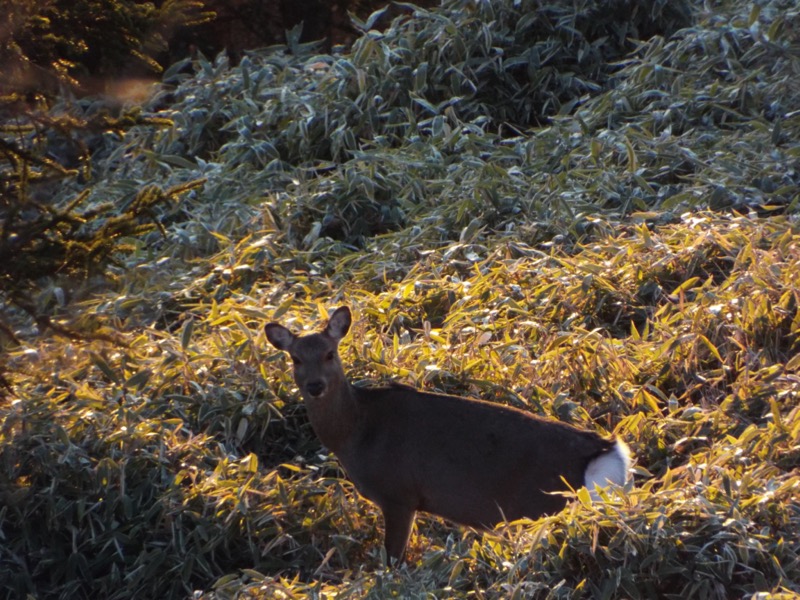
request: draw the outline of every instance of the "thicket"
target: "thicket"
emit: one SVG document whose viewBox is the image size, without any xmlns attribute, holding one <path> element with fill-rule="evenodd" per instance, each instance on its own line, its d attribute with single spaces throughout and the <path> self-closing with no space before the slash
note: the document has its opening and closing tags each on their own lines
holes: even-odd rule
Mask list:
<svg viewBox="0 0 800 600">
<path fill-rule="evenodd" d="M 94 183 L 107 149 L 118 145 L 127 130 L 136 125 L 154 127 L 168 125 L 167 120 L 142 116 L 139 109 L 121 110 L 122 98 L 74 100 L 73 94 L 102 89 L 98 81 L 105 77 L 127 73 L 132 61 L 156 74 L 161 69 L 153 57 L 164 47 L 169 30 L 202 22 L 211 16 L 201 11 L 201 1 L 167 2 L 158 7 L 149 2 L 48 1 L 7 3 L 3 15 L 0 61 L 3 75 L 0 85 L 0 344 L 19 343 L 18 336 L 46 332 L 75 338 L 84 335 L 111 338 L 114 332 L 95 323 L 79 327 L 67 307 L 91 291 L 102 287 L 108 264 L 130 249 L 130 240 L 161 226 L 160 217 L 174 209 L 175 199 L 201 182 L 187 182 L 164 189 L 141 182 L 101 197 L 94 193 Z M 6 383 L 4 356 L 0 360 L 0 382 Z"/>
<path fill-rule="evenodd" d="M 250 53 L 233 67 L 224 55 L 168 69 L 163 90 L 124 128 L 102 137 L 83 196 L 72 192 L 75 180 L 53 186 L 52 194 L 84 219 L 80 226 L 52 211 L 33 209 L 71 232 L 100 231 L 109 200 L 118 210 L 140 206 L 142 231 L 104 231 L 126 251 L 107 250 L 104 284 L 72 296 L 74 277 L 36 279 L 73 329 L 110 334 L 76 339 L 34 335 L 25 316 L 4 306 L 15 343 L 6 342 L 8 396 L 0 406 L 0 588 L 8 597 L 232 597 L 731 598 L 800 593 L 800 432 L 798 334 L 800 103 L 800 14 L 791 3 L 554 3 L 445 1 L 440 8 L 401 17 L 383 31 L 373 30 L 379 12 L 357 23 L 365 33 L 351 49 L 332 55 L 292 37 L 286 47 Z M 379 514 L 355 490 L 312 434 L 283 357 L 268 348 L 263 323 L 276 318 L 300 329 L 312 327 L 339 303 L 348 303 L 359 317 L 342 353 L 355 379 L 398 379 L 430 389 L 474 395 L 624 437 L 637 456 L 635 487 L 599 506 L 578 500 L 563 512 L 533 523 L 510 523 L 485 536 L 424 518 L 414 533 L 409 565 L 391 572 L 381 567 Z M 76 275 L 93 256 L 89 245 L 73 256 Z"/>
</svg>

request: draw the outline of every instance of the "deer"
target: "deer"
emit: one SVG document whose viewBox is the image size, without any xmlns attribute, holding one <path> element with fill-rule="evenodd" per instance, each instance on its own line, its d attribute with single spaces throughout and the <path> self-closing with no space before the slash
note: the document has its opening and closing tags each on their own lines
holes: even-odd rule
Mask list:
<svg viewBox="0 0 800 600">
<path fill-rule="evenodd" d="M 482 530 L 523 518 L 535 519 L 560 511 L 569 501 L 569 491 L 587 487 L 593 500 L 602 499 L 596 488 L 626 484 L 632 457 L 624 441 L 534 415 L 516 408 L 487 401 L 423 391 L 396 382 L 382 387 L 356 387 L 347 380 L 337 347 L 349 330 L 353 319 L 347 306 L 335 309 L 322 331 L 300 336 L 275 322 L 264 325 L 268 341 L 277 349 L 288 353 L 293 363 L 293 378 L 304 400 L 312 428 L 323 445 L 335 455 L 359 493 L 379 507 L 384 519 L 384 548 L 391 565 L 403 561 L 415 516 L 418 511 L 437 515 L 455 523 Z"/>
</svg>

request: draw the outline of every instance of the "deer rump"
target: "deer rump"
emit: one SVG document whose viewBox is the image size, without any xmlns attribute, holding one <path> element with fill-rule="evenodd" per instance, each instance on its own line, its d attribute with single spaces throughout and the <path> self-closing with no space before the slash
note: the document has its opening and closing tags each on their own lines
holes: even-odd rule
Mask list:
<svg viewBox="0 0 800 600">
<path fill-rule="evenodd" d="M 398 510 L 429 512 L 475 528 L 489 528 L 504 520 L 510 521 L 524 517 L 535 519 L 544 514 L 556 512 L 565 506 L 568 498 L 558 493 L 587 484 L 587 470 L 594 460 L 622 452 L 617 441 L 555 421 L 545 420 L 516 409 L 473 399 L 422 392 L 399 383 L 385 388 L 353 388 L 361 417 L 348 443 L 338 450 L 337 456 L 360 493 L 384 509 L 399 504 Z"/>
</svg>

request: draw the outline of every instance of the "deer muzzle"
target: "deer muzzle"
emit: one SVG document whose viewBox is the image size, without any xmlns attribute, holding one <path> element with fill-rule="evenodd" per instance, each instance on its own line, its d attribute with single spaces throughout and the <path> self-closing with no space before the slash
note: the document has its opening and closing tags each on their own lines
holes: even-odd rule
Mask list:
<svg viewBox="0 0 800 600">
<path fill-rule="evenodd" d="M 306 392 L 312 397 L 318 397 L 322 395 L 326 388 L 325 382 L 321 380 L 314 380 L 306 383 Z"/>
</svg>

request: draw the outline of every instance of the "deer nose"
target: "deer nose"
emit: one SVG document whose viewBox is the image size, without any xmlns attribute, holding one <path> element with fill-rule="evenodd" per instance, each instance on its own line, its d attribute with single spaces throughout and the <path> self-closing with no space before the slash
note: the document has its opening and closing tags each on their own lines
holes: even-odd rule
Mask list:
<svg viewBox="0 0 800 600">
<path fill-rule="evenodd" d="M 313 397 L 320 396 L 323 392 L 325 388 L 325 383 L 320 380 L 310 381 L 306 386 L 306 391 Z"/>
</svg>

